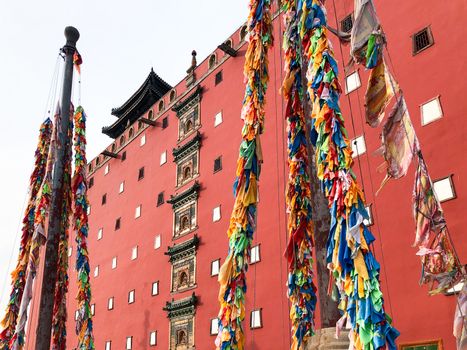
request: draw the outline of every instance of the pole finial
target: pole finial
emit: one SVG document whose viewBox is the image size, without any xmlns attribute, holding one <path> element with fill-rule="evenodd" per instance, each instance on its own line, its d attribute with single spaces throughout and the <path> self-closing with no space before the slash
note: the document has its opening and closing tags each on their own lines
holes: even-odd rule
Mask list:
<svg viewBox="0 0 467 350">
<path fill-rule="evenodd" d="M 65 29 L 64 33 L 67 41 L 65 46 L 69 46 L 73 48 L 76 48 L 76 43 L 78 40 L 80 36 L 79 32 L 75 27 L 71 26 L 67 26 Z"/>
</svg>

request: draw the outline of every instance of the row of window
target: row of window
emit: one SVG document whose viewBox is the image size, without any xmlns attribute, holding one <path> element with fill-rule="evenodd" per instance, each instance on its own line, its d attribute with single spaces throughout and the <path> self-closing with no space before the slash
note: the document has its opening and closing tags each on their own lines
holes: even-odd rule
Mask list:
<svg viewBox="0 0 467 350">
<path fill-rule="evenodd" d="M 255 309 L 250 312 L 250 329 L 257 329 L 263 327 L 262 318 L 262 309 Z M 217 335 L 219 328 L 219 320 L 216 318 L 210 320 L 210 335 Z M 149 345 L 153 346 L 157 345 L 157 331 L 151 331 L 149 334 Z M 133 350 L 133 337 L 129 335 L 126 339 L 126 350 Z M 186 333 L 181 336 L 177 337 L 177 345 L 182 345 L 186 343 Z M 105 341 L 105 350 L 112 350 L 112 340 Z"/>
</svg>

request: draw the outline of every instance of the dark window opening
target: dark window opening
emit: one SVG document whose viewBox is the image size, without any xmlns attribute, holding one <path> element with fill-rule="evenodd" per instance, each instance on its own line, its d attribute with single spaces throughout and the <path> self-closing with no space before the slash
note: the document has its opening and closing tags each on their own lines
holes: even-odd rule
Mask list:
<svg viewBox="0 0 467 350">
<path fill-rule="evenodd" d="M 190 166 L 186 166 L 183 171 L 183 180 L 186 180 L 191 178 L 192 177 L 192 173 L 191 168 Z"/>
<path fill-rule="evenodd" d="M 122 154 L 121 159 L 121 161 L 125 161 L 126 159 L 126 152 L 125 150 Z"/>
<path fill-rule="evenodd" d="M 157 206 L 161 206 L 160 205 L 164 204 L 164 192 L 160 192 L 158 195 L 157 200 Z"/>
<path fill-rule="evenodd" d="M 163 118 L 162 123 L 162 128 L 164 129 L 168 127 L 168 117 L 164 117 L 166 118 Z"/>
<path fill-rule="evenodd" d="M 134 134 L 133 128 L 130 128 L 129 135 L 130 138 L 132 138 Z"/>
<path fill-rule="evenodd" d="M 186 215 L 181 218 L 181 230 L 183 231 L 190 228 L 189 218 L 188 215 Z"/>
<path fill-rule="evenodd" d="M 89 188 L 93 187 L 94 183 L 94 179 L 92 176 L 89 180 L 88 185 Z"/>
<path fill-rule="evenodd" d="M 192 130 L 193 130 L 193 122 L 190 120 L 188 120 L 185 125 L 185 133 L 187 133 Z"/>
<path fill-rule="evenodd" d="M 220 171 L 222 168 L 222 159 L 223 158 L 219 157 L 214 160 L 214 172 Z"/>
<path fill-rule="evenodd" d="M 348 33 L 352 30 L 353 25 L 353 21 L 352 14 L 350 14 L 340 21 L 341 31 Z"/>
<path fill-rule="evenodd" d="M 105 205 L 106 203 L 106 198 L 107 198 L 105 193 L 102 197 L 102 203 L 101 201 L 102 205 Z"/>
<path fill-rule="evenodd" d="M 222 71 L 218 71 L 220 72 L 216 73 L 215 78 L 215 85 L 218 85 L 221 81 L 222 83 L 223 78 Z"/>
<path fill-rule="evenodd" d="M 188 343 L 187 336 L 186 332 L 183 330 L 179 330 L 177 333 L 176 344 L 177 346 L 182 345 L 186 345 Z"/>
<path fill-rule="evenodd" d="M 139 169 L 138 176 L 138 181 L 143 179 L 144 177 L 144 167 L 143 167 Z"/>
<path fill-rule="evenodd" d="M 117 218 L 115 224 L 115 230 L 119 230 L 121 226 L 121 218 Z"/>
<path fill-rule="evenodd" d="M 434 43 L 433 38 L 430 27 L 427 27 L 413 35 L 412 39 L 413 45 L 413 53 L 414 55 L 433 45 Z"/>
<path fill-rule="evenodd" d="M 120 143 L 120 147 L 124 145 L 125 141 L 125 137 L 122 135 L 120 138 L 119 145 Z"/>
</svg>

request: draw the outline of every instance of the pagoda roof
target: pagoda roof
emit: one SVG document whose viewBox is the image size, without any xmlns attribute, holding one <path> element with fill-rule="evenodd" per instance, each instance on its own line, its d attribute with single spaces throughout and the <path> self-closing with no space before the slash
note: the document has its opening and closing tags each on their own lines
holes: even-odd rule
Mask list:
<svg viewBox="0 0 467 350">
<path fill-rule="evenodd" d="M 111 114 L 119 118 L 113 124 L 102 128 L 103 133 L 115 139 L 123 133 L 128 124 L 131 124 L 135 121 L 151 107 L 156 102 L 164 96 L 172 87 L 155 73 L 152 67 L 148 76 L 141 86 L 122 106 L 112 109 Z"/>
</svg>

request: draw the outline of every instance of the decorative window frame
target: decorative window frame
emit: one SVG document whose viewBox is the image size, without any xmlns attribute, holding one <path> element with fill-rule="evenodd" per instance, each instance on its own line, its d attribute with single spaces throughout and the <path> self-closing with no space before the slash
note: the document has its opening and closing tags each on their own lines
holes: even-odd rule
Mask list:
<svg viewBox="0 0 467 350">
<path fill-rule="evenodd" d="M 197 235 L 195 233 L 194 237 L 184 242 L 168 247 L 168 251 L 163 254 L 170 256 L 169 260 L 171 264 L 171 292 L 174 293 L 182 292 L 196 287 L 196 252 L 200 241 Z M 179 287 L 177 284 L 178 274 L 184 272 L 188 272 L 188 278 L 186 286 Z"/>
<path fill-rule="evenodd" d="M 178 136 L 178 143 L 185 139 L 201 127 L 201 119 L 200 104 L 203 90 L 201 86 L 198 86 L 194 92 L 183 101 L 176 103 L 171 109 L 176 112 L 177 118 L 179 119 Z M 197 114 L 194 118 L 193 127 L 190 131 L 186 132 L 182 129 L 187 121 L 192 115 L 195 110 Z"/>
<path fill-rule="evenodd" d="M 194 292 L 190 297 L 174 301 L 167 302 L 163 310 L 167 312 L 167 315 L 170 321 L 169 330 L 169 350 L 175 350 L 180 349 L 176 342 L 176 336 L 179 330 L 185 330 L 187 334 L 187 343 L 185 349 L 194 349 L 195 345 L 195 325 L 194 318 L 195 316 L 198 299 Z"/>
<path fill-rule="evenodd" d="M 197 203 L 200 187 L 200 185 L 196 180 L 195 183 L 189 188 L 183 192 L 174 196 L 172 195 L 170 199 L 166 201 L 168 203 L 172 205 L 173 213 L 173 222 L 172 239 L 174 240 L 192 232 L 198 228 L 197 223 L 197 216 L 198 212 Z M 194 214 L 191 218 L 190 225 L 188 229 L 181 230 L 180 223 L 177 223 L 177 219 L 178 215 L 192 206 L 194 210 Z"/>
<path fill-rule="evenodd" d="M 178 188 L 198 177 L 199 173 L 200 149 L 202 136 L 198 131 L 195 137 L 183 145 L 179 147 L 173 149 L 172 153 L 174 157 L 174 161 L 176 164 L 176 188 Z M 191 176 L 185 179 L 183 176 L 184 169 L 187 167 L 183 166 L 191 162 Z"/>
<path fill-rule="evenodd" d="M 438 350 L 444 350 L 444 348 L 443 343 L 441 338 L 437 339 L 429 340 L 410 342 L 404 343 L 399 344 L 398 349 L 399 350 L 404 350 L 417 346 L 436 345 L 438 346 Z"/>
</svg>

